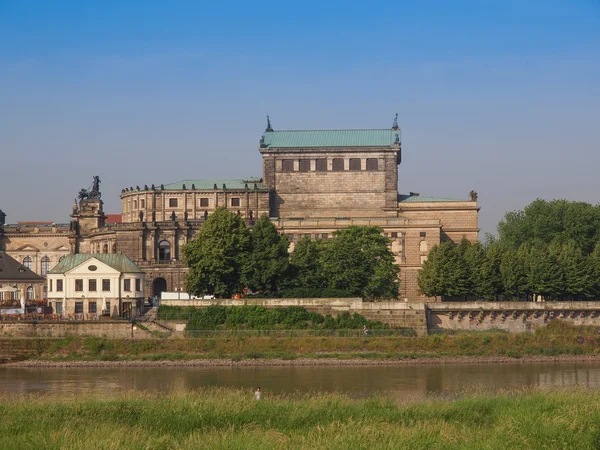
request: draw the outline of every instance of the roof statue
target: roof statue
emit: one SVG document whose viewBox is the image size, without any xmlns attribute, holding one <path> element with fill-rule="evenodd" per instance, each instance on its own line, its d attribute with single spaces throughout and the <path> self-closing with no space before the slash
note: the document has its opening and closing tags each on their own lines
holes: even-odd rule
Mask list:
<svg viewBox="0 0 600 450">
<path fill-rule="evenodd" d="M 478 199 L 478 193 L 476 191 L 472 190 L 469 194 L 471 202 L 472 201 L 477 201 Z"/>
<path fill-rule="evenodd" d="M 398 122 L 398 113 L 396 113 L 392 128 L 394 130 L 395 130 L 399 129 Z"/>
<path fill-rule="evenodd" d="M 99 186 L 101 182 L 99 176 L 94 176 L 92 185 L 89 190 L 81 189 L 78 195 L 79 200 L 90 199 L 101 199 L 101 194 L 99 190 Z"/>
<path fill-rule="evenodd" d="M 395 141 L 394 143 L 399 145 L 400 143 L 400 139 L 399 134 L 396 134 L 395 137 Z"/>
<path fill-rule="evenodd" d="M 6 215 L 1 209 L 0 212 L 0 225 L 5 225 Z"/>
<path fill-rule="evenodd" d="M 267 129 L 266 127 L 265 132 L 272 132 L 273 130 L 271 124 L 269 115 L 267 115 Z"/>
</svg>

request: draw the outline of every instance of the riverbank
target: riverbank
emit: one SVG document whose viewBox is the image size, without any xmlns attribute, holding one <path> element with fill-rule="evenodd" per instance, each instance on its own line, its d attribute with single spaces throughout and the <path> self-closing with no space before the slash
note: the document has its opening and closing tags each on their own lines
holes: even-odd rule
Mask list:
<svg viewBox="0 0 600 450">
<path fill-rule="evenodd" d="M 459 398 L 436 397 L 425 400 L 402 403 L 380 398 L 354 399 L 339 394 L 311 394 L 275 395 L 263 390 L 262 399 L 256 402 L 252 391 L 219 388 L 154 394 L 116 391 L 96 395 L 0 396 L 3 419 L 0 423 L 0 449 L 43 448 L 88 449 L 124 448 L 223 449 L 240 448 L 285 449 L 295 448 L 368 449 L 376 448 L 413 449 L 417 448 L 438 449 L 471 448 L 505 449 L 597 448 L 600 443 L 600 426 L 596 419 L 600 414 L 600 392 L 591 390 L 555 391 L 512 391 L 496 394 L 468 394 Z"/>
<path fill-rule="evenodd" d="M 98 360 L 76 361 L 29 360 L 6 363 L 1 367 L 36 368 L 78 368 L 103 367 L 107 368 L 130 367 L 269 367 L 302 366 L 383 366 L 429 364 L 465 364 L 532 363 L 565 362 L 600 362 L 600 355 L 569 355 L 547 356 L 497 357 L 429 357 L 402 359 L 344 358 L 337 358 L 324 356 L 326 357 L 314 358 L 280 359 L 245 359 L 241 360 L 223 359 L 162 360 L 128 360 L 114 361 Z"/>
<path fill-rule="evenodd" d="M 533 333 L 477 332 L 460 332 L 456 334 L 439 334 L 416 337 L 389 336 L 383 337 L 248 337 L 232 335 L 220 337 L 141 340 L 75 337 L 55 339 L 0 339 L 0 360 L 5 363 L 17 363 L 22 366 L 67 366 L 78 363 L 101 365 L 272 365 L 354 364 L 399 364 L 453 362 L 479 362 L 554 361 L 558 359 L 580 358 L 584 360 L 600 358 L 600 335 L 596 327 L 577 327 L 558 322 Z"/>
</svg>

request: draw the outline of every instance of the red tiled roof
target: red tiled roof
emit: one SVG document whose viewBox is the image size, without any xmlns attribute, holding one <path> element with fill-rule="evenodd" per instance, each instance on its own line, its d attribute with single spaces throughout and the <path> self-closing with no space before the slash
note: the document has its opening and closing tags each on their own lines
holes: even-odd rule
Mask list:
<svg viewBox="0 0 600 450">
<path fill-rule="evenodd" d="M 113 224 L 122 223 L 122 215 L 120 214 L 105 214 L 106 218 L 105 224 Z"/>
</svg>

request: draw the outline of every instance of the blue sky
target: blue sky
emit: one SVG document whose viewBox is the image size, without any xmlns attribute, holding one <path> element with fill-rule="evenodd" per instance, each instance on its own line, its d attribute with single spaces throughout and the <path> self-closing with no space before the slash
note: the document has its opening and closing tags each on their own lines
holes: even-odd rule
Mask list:
<svg viewBox="0 0 600 450">
<path fill-rule="evenodd" d="M 554 1 L 288 2 L 16 1 L 0 0 L 0 207 L 12 222 L 28 220 L 67 221 L 72 201 L 81 187 L 89 187 L 93 175 L 100 174 L 106 212 L 120 212 L 119 192 L 126 186 L 167 183 L 188 178 L 234 178 L 261 174 L 261 161 L 257 146 L 269 113 L 275 129 L 387 128 L 398 111 L 403 132 L 403 161 L 400 167 L 399 191 L 465 199 L 472 188 L 480 193 L 480 226 L 484 232 L 492 231 L 507 210 L 520 209 L 538 197 L 599 202 L 600 130 L 600 1 Z"/>
</svg>

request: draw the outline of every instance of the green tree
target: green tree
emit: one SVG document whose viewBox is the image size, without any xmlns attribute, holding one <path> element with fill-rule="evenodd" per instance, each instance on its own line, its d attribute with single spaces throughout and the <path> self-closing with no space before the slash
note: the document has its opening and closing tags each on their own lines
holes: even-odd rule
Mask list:
<svg viewBox="0 0 600 450">
<path fill-rule="evenodd" d="M 286 236 L 280 235 L 268 216 L 262 215 L 258 220 L 253 227 L 251 233 L 251 250 L 243 265 L 243 274 L 242 279 L 243 283 L 254 291 L 260 291 L 277 292 L 283 285 L 289 273 L 289 260 L 288 249 L 289 243 Z"/>
<path fill-rule="evenodd" d="M 241 275 L 243 262 L 249 257 L 250 247 L 250 232 L 241 217 L 221 207 L 216 209 L 209 217 L 200 229 L 197 236 L 184 247 L 184 261 L 189 268 L 189 272 L 186 278 L 185 287 L 188 292 L 195 295 L 203 295 L 208 294 L 220 297 L 227 297 L 242 291 Z"/>
<path fill-rule="evenodd" d="M 600 299 L 600 242 L 598 242 L 595 247 L 593 251 L 588 258 L 588 262 L 591 268 L 593 281 L 592 288 L 592 294 L 595 299 Z"/>
<path fill-rule="evenodd" d="M 523 245 L 520 251 L 511 248 L 502 253 L 501 259 L 500 270 L 504 293 L 517 298 L 524 296 L 529 292 L 526 263 L 526 258 L 528 253 L 526 247 Z"/>
<path fill-rule="evenodd" d="M 547 245 L 541 242 L 536 242 L 531 248 L 528 254 L 527 261 L 528 286 L 530 293 L 534 295 L 551 296 L 557 296 L 562 293 L 563 281 L 563 277 L 562 270 L 555 255 L 551 252 Z"/>
<path fill-rule="evenodd" d="M 336 231 L 333 239 L 325 242 L 321 255 L 324 276 L 329 288 L 339 290 L 365 298 L 396 298 L 398 294 L 399 280 L 398 276 L 399 268 L 395 263 L 393 255 L 388 247 L 389 241 L 378 227 L 360 226 L 352 226 L 347 229 Z"/>
<path fill-rule="evenodd" d="M 504 293 L 501 273 L 502 251 L 498 242 L 489 240 L 485 247 L 486 257 L 480 272 L 481 279 L 479 287 L 479 291 L 478 295 L 488 298 L 492 298 L 497 300 L 498 296 Z"/>
<path fill-rule="evenodd" d="M 466 253 L 469 245 L 468 241 L 457 245 L 450 241 L 445 241 L 431 250 L 419 274 L 418 282 L 421 292 L 428 296 L 465 296 L 469 294 L 470 288 L 470 280 L 469 269 L 466 258 Z"/>
<path fill-rule="evenodd" d="M 319 240 L 313 240 L 305 235 L 296 245 L 290 259 L 290 263 L 292 276 L 289 283 L 290 288 L 297 289 L 304 289 L 308 292 L 314 293 L 325 288 L 326 284 L 323 272 L 322 257 L 323 241 Z"/>
<path fill-rule="evenodd" d="M 466 261 L 468 270 L 467 276 L 469 293 L 479 297 L 486 297 L 489 293 L 484 291 L 483 274 L 484 267 L 486 266 L 487 260 L 486 252 L 482 244 L 478 242 L 471 243 L 464 238 L 465 244 L 460 243 L 466 247 L 464 253 L 464 257 Z"/>
<path fill-rule="evenodd" d="M 594 269 L 591 257 L 585 257 L 580 249 L 571 241 L 561 245 L 558 255 L 558 262 L 562 270 L 564 278 L 564 293 L 573 299 L 578 300 L 594 297 Z"/>
<path fill-rule="evenodd" d="M 538 241 L 548 244 L 556 240 L 562 243 L 571 241 L 586 255 L 592 251 L 594 244 L 600 239 L 600 205 L 593 206 L 584 202 L 572 202 L 565 200 L 556 200 L 548 201 L 537 199 L 520 211 L 508 212 L 498 226 L 499 240 L 504 247 L 516 250 L 523 244 L 533 244 Z"/>
</svg>

